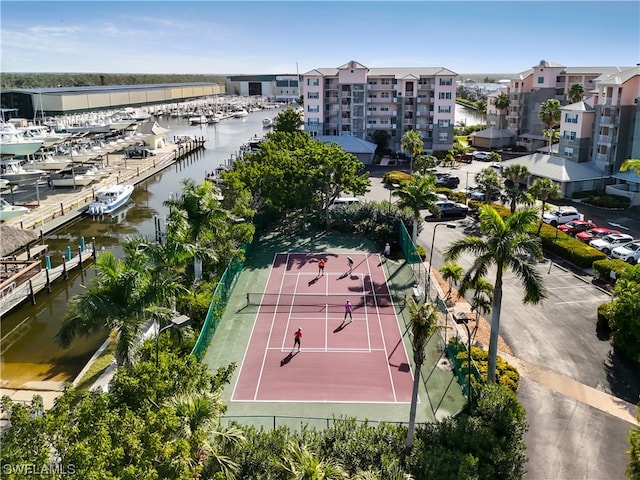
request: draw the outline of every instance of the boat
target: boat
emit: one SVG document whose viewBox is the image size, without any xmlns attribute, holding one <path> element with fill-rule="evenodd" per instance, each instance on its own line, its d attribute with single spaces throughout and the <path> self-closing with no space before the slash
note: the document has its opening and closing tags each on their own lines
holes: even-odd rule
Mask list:
<svg viewBox="0 0 640 480">
<path fill-rule="evenodd" d="M 192 125 L 206 124 L 208 121 L 207 117 L 205 115 L 201 115 L 199 116 L 194 116 L 189 118 L 189 123 Z"/>
<path fill-rule="evenodd" d="M 93 216 L 113 213 L 120 207 L 127 203 L 134 189 L 133 185 L 121 184 L 113 184 L 101 188 L 97 190 L 96 199 L 90 203 L 87 209 L 88 213 Z"/>
<path fill-rule="evenodd" d="M 273 121 L 272 119 L 267 117 L 268 118 L 264 118 L 262 121 L 263 128 L 271 128 L 273 125 Z"/>
<path fill-rule="evenodd" d="M 0 178 L 7 180 L 11 185 L 21 185 L 35 183 L 45 172 L 39 169 L 27 170 L 21 165 L 21 161 L 10 158 L 8 159 L 4 159 L 0 161 Z"/>
<path fill-rule="evenodd" d="M 5 221 L 9 219 L 18 217 L 28 212 L 29 210 L 26 206 L 17 206 L 13 205 L 2 198 L 0 198 L 0 221 Z"/>
<path fill-rule="evenodd" d="M 63 156 L 56 156 L 54 157 L 51 153 L 47 153 L 37 158 L 31 162 L 27 164 L 28 169 L 37 169 L 47 171 L 58 171 L 67 168 L 72 162 L 71 157 Z"/>
<path fill-rule="evenodd" d="M 0 190 L 2 190 L 9 186 L 9 181 L 5 179 L 1 178 L 0 179 Z"/>
<path fill-rule="evenodd" d="M 103 175 L 93 168 L 86 169 L 78 168 L 76 169 L 67 169 L 51 174 L 49 181 L 52 187 L 68 187 L 85 186 L 101 179 Z"/>
<path fill-rule="evenodd" d="M 213 115 L 209 117 L 207 121 L 208 124 L 214 124 L 219 123 L 220 119 L 215 115 Z"/>
<path fill-rule="evenodd" d="M 0 126 L 0 155 L 5 156 L 25 156 L 32 155 L 42 147 L 44 142 L 41 140 L 31 140 L 25 139 L 22 133 L 18 131 L 14 124 L 8 123 L 2 123 Z"/>
<path fill-rule="evenodd" d="M 238 109 L 234 110 L 231 112 L 234 118 L 242 118 L 248 116 L 248 114 L 249 114 L 247 110 L 243 108 Z"/>
</svg>

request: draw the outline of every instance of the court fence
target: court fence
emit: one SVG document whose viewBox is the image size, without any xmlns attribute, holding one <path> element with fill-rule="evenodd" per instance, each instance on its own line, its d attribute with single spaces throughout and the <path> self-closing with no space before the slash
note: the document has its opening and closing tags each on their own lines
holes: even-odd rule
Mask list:
<svg viewBox="0 0 640 480">
<path fill-rule="evenodd" d="M 220 419 L 223 425 L 227 426 L 232 423 L 249 424 L 258 428 L 271 429 L 275 429 L 279 427 L 287 427 L 294 430 L 300 430 L 311 427 L 322 429 L 329 428 L 334 424 L 353 421 L 359 424 L 366 424 L 373 425 L 386 424 L 400 426 L 407 426 L 409 422 L 401 421 L 394 421 L 363 419 L 345 418 L 335 418 L 299 416 L 275 415 L 223 415 Z M 416 426 L 427 425 L 427 422 L 416 422 Z"/>
<path fill-rule="evenodd" d="M 244 261 L 234 256 L 228 264 L 215 289 L 201 331 L 194 347 L 191 353 L 200 361 L 208 346 L 215 332 L 223 314 L 230 296 L 244 267 Z M 246 253 L 248 249 L 248 244 L 243 247 Z"/>
</svg>

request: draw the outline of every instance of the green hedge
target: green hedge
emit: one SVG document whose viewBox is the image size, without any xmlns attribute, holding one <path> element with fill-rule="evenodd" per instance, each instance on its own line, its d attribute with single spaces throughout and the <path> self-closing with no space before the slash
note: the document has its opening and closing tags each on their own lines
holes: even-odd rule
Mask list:
<svg viewBox="0 0 640 480">
<path fill-rule="evenodd" d="M 597 330 L 603 332 L 611 332 L 610 320 L 612 319 L 613 315 L 613 302 L 607 302 L 598 306 L 597 313 Z"/>
<path fill-rule="evenodd" d="M 393 184 L 402 185 L 410 180 L 411 175 L 405 172 L 395 170 L 384 173 L 383 182 L 388 185 Z"/>
<path fill-rule="evenodd" d="M 623 272 L 631 267 L 631 265 L 621 260 L 615 259 L 608 259 L 607 258 L 593 262 L 593 268 L 595 276 L 601 280 L 608 282 L 614 283 L 610 273 L 615 271 L 615 278 L 619 278 Z"/>
<path fill-rule="evenodd" d="M 606 259 L 607 255 L 594 248 L 549 225 L 543 224 L 540 233 L 543 248 L 582 268 L 592 268 L 594 262 Z M 537 232 L 538 225 L 531 229 L 531 233 Z"/>
</svg>

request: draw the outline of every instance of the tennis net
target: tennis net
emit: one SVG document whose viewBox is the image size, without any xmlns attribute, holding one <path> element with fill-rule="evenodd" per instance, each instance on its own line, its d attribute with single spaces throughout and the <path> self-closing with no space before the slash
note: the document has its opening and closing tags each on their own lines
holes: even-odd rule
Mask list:
<svg viewBox="0 0 640 480">
<path fill-rule="evenodd" d="M 393 299 L 391 294 L 379 294 L 363 293 L 358 295 L 352 294 L 322 294 L 300 293 L 296 294 L 284 293 L 277 294 L 271 293 L 248 292 L 246 295 L 248 305 L 269 306 L 343 306 L 348 299 L 355 308 L 364 306 L 377 307 L 388 306 L 393 304 Z"/>
</svg>

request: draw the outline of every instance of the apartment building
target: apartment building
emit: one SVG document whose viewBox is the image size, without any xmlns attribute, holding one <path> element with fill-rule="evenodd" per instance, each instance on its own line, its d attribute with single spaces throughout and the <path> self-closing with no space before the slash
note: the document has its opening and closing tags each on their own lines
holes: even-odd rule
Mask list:
<svg viewBox="0 0 640 480">
<path fill-rule="evenodd" d="M 407 131 L 416 130 L 422 133 L 425 152 L 452 149 L 454 135 L 456 82 L 459 75 L 443 67 L 379 68 L 369 68 L 353 60 L 336 68 L 317 68 L 302 74 L 302 90 L 304 102 L 305 131 L 314 136 L 350 135 L 372 142 L 376 131 L 388 133 L 390 149 L 397 152 L 401 150 L 401 138 Z"/>
</svg>

